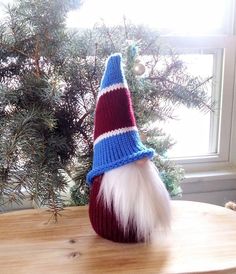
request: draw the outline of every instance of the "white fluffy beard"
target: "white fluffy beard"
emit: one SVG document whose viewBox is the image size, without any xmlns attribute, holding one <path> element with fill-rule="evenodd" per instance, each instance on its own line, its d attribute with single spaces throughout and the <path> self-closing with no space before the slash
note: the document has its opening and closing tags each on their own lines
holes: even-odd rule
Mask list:
<svg viewBox="0 0 236 274">
<path fill-rule="evenodd" d="M 150 242 L 154 231 L 159 233 L 166 232 L 170 227 L 170 200 L 169 195 L 164 185 L 159 176 L 158 171 L 154 164 L 149 160 L 142 163 L 134 162 L 107 172 L 103 176 L 102 182 L 98 196 L 98 199 L 102 199 L 106 206 L 110 209 L 113 207 L 118 222 L 124 230 L 125 234 L 131 226 L 136 232 L 138 241 Z"/>
</svg>

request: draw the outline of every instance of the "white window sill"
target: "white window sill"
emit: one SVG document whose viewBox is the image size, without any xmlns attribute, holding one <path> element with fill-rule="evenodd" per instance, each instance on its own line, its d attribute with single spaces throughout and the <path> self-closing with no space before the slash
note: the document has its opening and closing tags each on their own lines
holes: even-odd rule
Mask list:
<svg viewBox="0 0 236 274">
<path fill-rule="evenodd" d="M 221 191 L 236 191 L 236 168 L 234 167 L 226 167 L 224 168 L 220 168 L 216 170 L 212 170 L 197 172 L 189 172 L 185 174 L 185 178 L 182 183 L 181 186 L 183 190 L 183 194 L 197 193 L 201 193 Z M 236 200 L 236 195 L 235 198 Z"/>
<path fill-rule="evenodd" d="M 236 168 L 222 168 L 224 169 L 211 170 L 207 171 L 195 172 L 188 172 L 185 174 L 185 178 L 183 183 L 201 182 L 205 181 L 222 180 L 236 180 Z"/>
</svg>

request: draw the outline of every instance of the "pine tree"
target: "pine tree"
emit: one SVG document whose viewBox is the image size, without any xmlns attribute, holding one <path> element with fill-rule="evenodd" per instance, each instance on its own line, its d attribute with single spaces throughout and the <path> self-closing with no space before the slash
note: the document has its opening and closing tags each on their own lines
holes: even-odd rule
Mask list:
<svg viewBox="0 0 236 274">
<path fill-rule="evenodd" d="M 62 80 L 59 71 L 66 57 L 66 45 L 68 37 L 65 31 L 65 20 L 67 12 L 79 5 L 74 1 L 68 0 L 62 1 L 54 0 L 50 1 L 46 0 L 39 1 L 35 0 L 16 1 L 12 7 L 8 7 L 8 15 L 1 24 L 0 29 L 0 117 L 1 124 L 0 131 L 0 196 L 2 203 L 9 202 L 20 202 L 24 197 L 25 191 L 30 194 L 31 199 L 48 206 L 56 215 L 63 205 L 61 195 L 66 186 L 65 181 L 61 172 L 73 152 L 74 144 L 65 132 L 61 120 L 57 119 L 57 115 L 64 89 Z"/>
<path fill-rule="evenodd" d="M 125 21 L 122 25 L 108 28 L 104 25 L 97 25 L 93 29 L 79 30 L 67 30 L 65 23 L 66 14 L 70 9 L 78 7 L 79 3 L 71 0 L 30 0 L 17 0 L 12 7 L 8 7 L 8 17 L 1 22 L 0 31 L 0 200 L 4 203 L 24 200 L 25 192 L 30 195 L 31 199 L 49 207 L 55 215 L 63 208 L 63 193 L 71 182 L 76 184 L 71 191 L 73 201 L 77 204 L 88 203 L 88 188 L 85 180 L 86 174 L 91 167 L 93 148 L 93 119 L 97 93 L 102 75 L 106 58 L 112 53 L 121 51 L 125 62 L 125 72 L 131 93 L 138 126 L 145 143 L 157 151 L 155 162 L 170 194 L 175 195 L 179 193 L 179 183 L 183 175 L 182 170 L 165 158 L 166 151 L 174 144 L 170 138 L 164 134 L 160 128 L 152 128 L 153 121 L 168 119 L 175 107 L 182 104 L 192 108 L 209 109 L 209 101 L 204 90 L 205 81 L 188 75 L 184 64 L 173 51 L 159 45 L 158 33 L 142 26 L 133 25 Z M 134 71 L 140 57 L 146 69 L 144 74 L 140 76 Z M 166 58 L 161 70 L 159 66 L 161 58 Z"/>
</svg>

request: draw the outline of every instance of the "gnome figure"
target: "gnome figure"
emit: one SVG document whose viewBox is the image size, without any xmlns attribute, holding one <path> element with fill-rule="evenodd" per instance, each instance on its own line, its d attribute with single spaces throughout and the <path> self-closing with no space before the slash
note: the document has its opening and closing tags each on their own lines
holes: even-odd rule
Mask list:
<svg viewBox="0 0 236 274">
<path fill-rule="evenodd" d="M 91 186 L 90 191 L 89 214 L 91 223 L 93 228 L 97 234 L 104 238 L 117 242 L 135 243 L 136 242 L 148 242 L 151 240 L 153 233 L 166 231 L 170 225 L 170 206 L 169 195 L 165 187 L 158 174 L 158 172 L 151 160 L 154 154 L 153 150 L 145 147 L 141 141 L 137 127 L 132 106 L 130 94 L 123 70 L 122 63 L 122 58 L 120 54 L 114 54 L 108 58 L 98 94 L 95 115 L 94 144 L 94 152 L 92 169 L 87 175 L 87 180 Z"/>
</svg>

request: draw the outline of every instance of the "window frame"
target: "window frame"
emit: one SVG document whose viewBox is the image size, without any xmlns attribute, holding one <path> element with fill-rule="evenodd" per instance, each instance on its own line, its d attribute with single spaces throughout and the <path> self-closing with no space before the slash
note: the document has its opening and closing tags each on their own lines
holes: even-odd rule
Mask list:
<svg viewBox="0 0 236 274">
<path fill-rule="evenodd" d="M 224 166 L 231 166 L 231 156 L 230 149 L 233 146 L 232 129 L 234 100 L 235 70 L 236 48 L 236 37 L 233 35 L 218 35 L 216 36 L 160 36 L 160 42 L 169 45 L 177 50 L 182 51 L 187 49 L 192 50 L 200 50 L 212 52 L 223 52 L 222 67 L 218 62 L 220 62 L 220 57 L 216 59 L 216 66 L 217 70 L 215 72 L 216 77 L 221 78 L 220 84 L 221 94 L 219 118 L 218 139 L 218 152 L 215 154 L 210 154 L 201 156 L 191 157 L 172 158 L 176 163 L 182 165 L 186 171 L 197 170 L 202 170 L 205 168 L 218 168 Z M 215 129 L 213 134 L 218 134 Z M 236 135 L 236 128 L 233 133 Z"/>
</svg>

